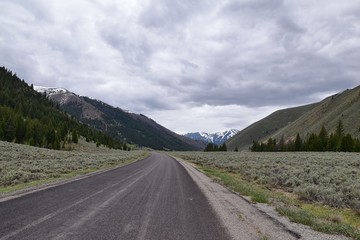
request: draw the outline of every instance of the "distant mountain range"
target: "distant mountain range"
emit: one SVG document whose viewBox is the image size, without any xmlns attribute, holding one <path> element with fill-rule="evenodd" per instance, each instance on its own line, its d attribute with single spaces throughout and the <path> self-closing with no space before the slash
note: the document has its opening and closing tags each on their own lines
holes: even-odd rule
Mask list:
<svg viewBox="0 0 360 240">
<path fill-rule="evenodd" d="M 270 137 L 279 141 L 283 136 L 285 141 L 294 140 L 298 132 L 302 139 L 306 139 L 311 133 L 319 133 L 322 126 L 326 128 L 329 134 L 335 131 L 337 125 L 340 119 L 344 126 L 345 132 L 350 134 L 355 138 L 360 138 L 360 85 L 358 87 L 330 96 L 319 102 L 313 104 L 285 109 L 277 111 L 242 130 L 234 137 L 230 139 L 226 142 L 229 150 L 233 150 L 237 147 L 241 150 L 247 150 L 252 145 L 253 141 L 267 141 Z"/>
<path fill-rule="evenodd" d="M 223 143 L 231 138 L 236 135 L 239 131 L 240 130 L 234 129 L 230 129 L 222 132 L 211 133 L 201 132 L 196 132 L 184 134 L 184 136 L 194 140 L 203 141 L 209 143 L 213 143 L 219 145 L 223 144 Z"/>
<path fill-rule="evenodd" d="M 160 150 L 201 150 L 206 146 L 203 142 L 190 139 L 177 134 L 158 124 L 153 120 L 142 114 L 131 113 L 120 108 L 109 105 L 101 101 L 84 96 L 80 96 L 63 88 L 53 88 L 37 86 L 33 88 L 39 92 L 44 94 L 53 101 L 59 104 L 60 108 L 83 123 L 106 133 L 115 139 L 122 140 L 144 147 Z"/>
</svg>

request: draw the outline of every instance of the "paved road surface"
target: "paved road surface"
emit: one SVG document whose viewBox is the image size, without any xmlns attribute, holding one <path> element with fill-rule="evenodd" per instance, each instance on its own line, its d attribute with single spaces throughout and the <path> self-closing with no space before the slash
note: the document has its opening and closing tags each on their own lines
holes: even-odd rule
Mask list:
<svg viewBox="0 0 360 240">
<path fill-rule="evenodd" d="M 221 225 L 205 197 L 183 167 L 179 163 L 165 155 L 154 153 L 148 158 L 124 167 L 91 177 L 38 192 L 4 202 L 0 202 L 0 240 L 13 239 L 122 239 L 167 239 L 171 240 L 182 239 L 206 240 L 215 239 L 229 239 L 225 229 Z"/>
</svg>

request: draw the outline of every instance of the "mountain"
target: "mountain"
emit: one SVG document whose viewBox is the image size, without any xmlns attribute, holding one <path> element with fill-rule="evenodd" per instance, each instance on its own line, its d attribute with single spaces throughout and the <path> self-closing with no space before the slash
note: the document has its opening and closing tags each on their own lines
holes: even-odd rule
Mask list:
<svg viewBox="0 0 360 240">
<path fill-rule="evenodd" d="M 271 135 L 297 119 L 302 115 L 313 108 L 319 104 L 317 103 L 313 104 L 291 108 L 279 110 L 260 120 L 254 123 L 242 130 L 237 133 L 233 138 L 229 139 L 226 143 L 229 150 L 234 150 L 237 146 L 239 150 L 247 150 L 253 143 L 253 141 L 258 141 L 269 138 Z"/>
<path fill-rule="evenodd" d="M 240 131 L 236 129 L 230 129 L 222 132 L 210 133 L 200 132 L 196 132 L 184 134 L 184 136 L 191 139 L 205 142 L 209 143 L 213 143 L 219 145 L 223 144 L 226 141 L 235 135 Z"/>
<path fill-rule="evenodd" d="M 360 138 L 360 86 L 353 89 L 344 91 L 326 98 L 323 100 L 315 107 L 301 116 L 295 121 L 271 135 L 270 137 L 280 139 L 283 135 L 287 141 L 287 139 L 295 139 L 296 134 L 299 133 L 301 138 L 305 138 L 312 133 L 319 133 L 322 126 L 326 128 L 329 133 L 335 132 L 335 131 L 340 119 L 344 126 L 345 133 L 349 133 L 355 138 Z"/>
<path fill-rule="evenodd" d="M 34 87 L 38 91 L 44 94 L 53 101 L 59 104 L 59 107 L 80 121 L 96 129 L 104 132 L 110 136 L 118 140 L 123 140 L 144 147 L 160 150 L 199 150 L 205 147 L 204 143 L 187 138 L 183 136 L 179 135 L 160 125 L 153 120 L 142 114 L 131 113 L 120 108 L 109 105 L 101 101 L 84 96 L 80 96 L 63 88 Z"/>
<path fill-rule="evenodd" d="M 69 142 L 77 143 L 79 135 L 83 136 L 89 141 L 93 141 L 100 144 L 115 148 L 123 147 L 122 142 L 116 141 L 103 133 L 92 129 L 72 118 L 62 111 L 51 101 L 37 92 L 23 80 L 19 78 L 9 70 L 4 67 L 0 67 L 0 140 L 22 144 L 26 144 L 34 146 L 62 150 Z"/>
<path fill-rule="evenodd" d="M 343 122 L 346 133 L 350 133 L 354 138 L 360 138 L 360 86 L 331 96 L 330 96 L 319 102 L 303 106 L 285 109 L 277 111 L 257 122 L 242 130 L 235 136 L 227 142 L 228 149 L 232 150 L 236 147 L 242 150 L 247 150 L 252 145 L 253 141 L 266 141 L 270 137 L 279 141 L 283 136 L 285 141 L 294 139 L 298 132 L 302 139 L 306 139 L 310 133 L 319 133 L 322 126 L 325 126 L 329 133 L 334 132 L 340 119 Z"/>
</svg>

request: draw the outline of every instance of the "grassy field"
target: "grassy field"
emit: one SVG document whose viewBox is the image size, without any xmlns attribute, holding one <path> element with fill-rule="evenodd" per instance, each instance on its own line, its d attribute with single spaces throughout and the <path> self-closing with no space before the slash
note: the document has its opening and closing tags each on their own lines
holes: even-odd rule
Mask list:
<svg viewBox="0 0 360 240">
<path fill-rule="evenodd" d="M 141 151 L 130 151 L 110 150 L 104 147 L 94 148 L 93 145 L 85 143 L 77 144 L 72 147 L 73 151 L 58 151 L 39 148 L 5 142 L 0 142 L 0 193 L 10 192 L 24 188 L 43 184 L 61 179 L 68 178 L 100 170 L 114 167 L 124 165 L 145 157 L 148 153 Z"/>
<path fill-rule="evenodd" d="M 311 226 L 317 230 L 329 233 L 340 233 L 360 240 L 360 153 L 315 153 L 311 152 L 293 153 L 283 153 L 221 152 L 206 153 L 202 152 L 174 152 L 173 155 L 193 163 L 207 175 L 216 179 L 234 190 L 250 197 L 255 202 L 269 203 L 275 206 L 280 214 L 288 216 L 293 221 Z"/>
</svg>

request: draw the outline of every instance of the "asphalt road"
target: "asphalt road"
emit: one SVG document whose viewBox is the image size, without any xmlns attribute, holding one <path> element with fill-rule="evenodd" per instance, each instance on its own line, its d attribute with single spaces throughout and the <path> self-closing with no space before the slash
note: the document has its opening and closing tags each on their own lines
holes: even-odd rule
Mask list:
<svg viewBox="0 0 360 240">
<path fill-rule="evenodd" d="M 0 240 L 11 239 L 113 239 L 149 239 L 153 240 L 160 239 L 174 240 L 178 239 L 211 240 L 209 239 L 223 240 L 230 239 L 225 229 L 219 221 L 204 195 L 193 181 L 184 168 L 175 160 L 165 155 L 154 153 L 148 158 L 108 172 L 27 195 L 0 203 Z"/>
</svg>

